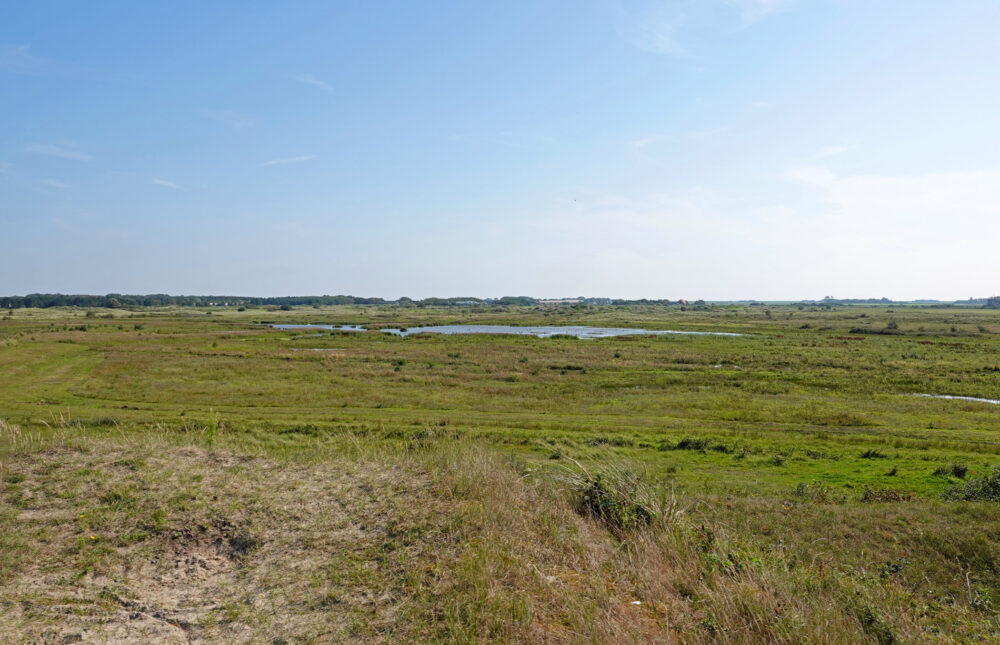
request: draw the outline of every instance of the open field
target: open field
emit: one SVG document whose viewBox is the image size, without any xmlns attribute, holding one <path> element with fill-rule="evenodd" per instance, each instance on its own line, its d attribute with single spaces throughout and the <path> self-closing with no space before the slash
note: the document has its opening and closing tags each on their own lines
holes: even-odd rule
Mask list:
<svg viewBox="0 0 1000 645">
<path fill-rule="evenodd" d="M 909 307 L 563 307 L 417 309 L 391 306 L 345 306 L 314 309 L 22 309 L 0 321 L 0 629 L 11 640 L 291 642 L 478 642 L 1000 642 L 1000 503 L 957 499 L 960 488 L 990 475 L 1000 462 L 1000 405 L 912 396 L 938 393 L 1000 400 L 1000 311 Z M 274 330 L 262 322 L 363 324 L 375 327 L 462 323 L 588 325 L 737 332 L 745 336 L 641 336 L 598 339 L 418 335 Z M 614 499 L 622 514 L 592 517 L 594 491 Z"/>
</svg>

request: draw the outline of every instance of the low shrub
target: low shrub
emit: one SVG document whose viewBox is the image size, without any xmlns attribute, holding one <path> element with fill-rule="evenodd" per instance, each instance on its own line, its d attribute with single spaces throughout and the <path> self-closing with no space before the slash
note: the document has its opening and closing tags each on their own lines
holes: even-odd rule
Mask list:
<svg viewBox="0 0 1000 645">
<path fill-rule="evenodd" d="M 769 465 L 776 466 L 780 466 L 784 465 L 785 461 L 785 457 L 779 454 L 776 454 L 766 460 L 765 463 Z"/>
<path fill-rule="evenodd" d="M 685 437 L 678 442 L 673 448 L 677 450 L 687 450 L 702 451 L 707 449 L 709 445 L 709 440 L 702 438 L 695 438 Z"/>
<path fill-rule="evenodd" d="M 811 483 L 801 483 L 793 490 L 792 494 L 799 499 L 817 504 L 828 504 L 839 503 L 845 501 L 845 496 L 835 494 L 833 487 L 821 481 L 815 481 Z"/>
<path fill-rule="evenodd" d="M 987 501 L 1000 502 L 1000 465 L 996 465 L 991 472 L 983 477 L 974 479 L 968 482 L 954 486 L 944 493 L 944 498 L 953 501 Z"/>
<path fill-rule="evenodd" d="M 653 510 L 639 500 L 637 493 L 639 480 L 626 470 L 617 477 L 609 477 L 605 474 L 600 473 L 588 480 L 580 494 L 578 505 L 580 512 L 587 514 L 599 520 L 617 533 L 650 524 L 656 516 Z"/>
<path fill-rule="evenodd" d="M 912 494 L 898 489 L 888 488 L 878 488 L 865 486 L 861 498 L 861 502 L 872 503 L 887 503 L 908 501 L 912 499 Z"/>
<path fill-rule="evenodd" d="M 943 466 L 939 467 L 933 471 L 932 475 L 937 476 L 953 476 L 960 479 L 964 479 L 969 468 L 963 464 L 952 464 L 949 466 Z"/>
</svg>

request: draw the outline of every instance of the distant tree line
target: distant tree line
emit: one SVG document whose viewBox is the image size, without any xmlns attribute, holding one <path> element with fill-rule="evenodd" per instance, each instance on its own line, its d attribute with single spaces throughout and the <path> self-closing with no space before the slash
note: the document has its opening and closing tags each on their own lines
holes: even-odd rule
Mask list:
<svg viewBox="0 0 1000 645">
<path fill-rule="evenodd" d="M 860 304 L 892 304 L 893 301 L 885 297 L 879 298 L 857 299 L 842 299 L 834 298 L 830 296 L 826 296 L 822 301 L 822 304 L 837 305 Z M 816 301 L 805 301 L 811 304 Z"/>
<path fill-rule="evenodd" d="M 393 304 L 405 307 L 533 306 L 549 304 L 545 301 L 527 296 L 508 296 L 497 298 L 455 297 L 445 298 L 433 297 L 421 299 L 402 297 L 394 301 L 376 297 L 359 297 L 347 295 L 261 297 L 233 296 L 174 296 L 166 294 L 131 295 L 114 293 L 102 295 L 62 294 L 36 294 L 0 297 L 0 309 L 64 307 L 69 306 L 95 308 L 178 306 L 185 307 L 240 306 L 264 306 L 287 307 L 300 306 Z M 574 298 L 565 300 L 560 303 L 579 307 L 585 305 L 605 305 L 622 306 L 633 305 L 654 306 L 685 305 L 697 308 L 710 306 L 702 299 L 691 302 L 654 299 Z M 889 299 L 838 299 L 827 297 L 820 301 L 800 301 L 798 306 L 824 306 L 860 304 L 903 304 Z M 1000 295 L 988 298 L 970 299 L 961 303 L 967 306 L 978 305 L 988 309 L 1000 309 Z M 933 306 L 954 306 L 954 304 L 931 300 L 905 301 Z M 766 304 L 756 301 L 745 301 L 750 306 Z"/>
<path fill-rule="evenodd" d="M 821 301 L 802 301 L 796 304 L 803 305 L 819 305 L 823 306 L 865 304 L 880 304 L 884 305 L 899 304 L 924 305 L 932 307 L 973 306 L 979 306 L 990 309 L 1000 309 L 1000 295 L 988 298 L 970 298 L 964 301 L 944 301 L 932 299 L 919 299 L 903 301 L 895 301 L 887 298 L 853 299 L 840 299 L 827 296 Z"/>
<path fill-rule="evenodd" d="M 537 304 L 537 299 L 525 296 L 507 296 L 495 299 L 489 298 L 485 299 L 474 297 L 456 297 L 444 298 L 432 297 L 416 300 L 406 297 L 399 298 L 395 303 L 404 306 L 431 307 L 466 306 L 493 305 L 508 305 L 529 306 Z"/>
<path fill-rule="evenodd" d="M 113 308 L 137 306 L 192 306 L 196 307 L 217 306 L 250 306 L 377 304 L 385 302 L 383 298 L 362 298 L 346 295 L 326 296 L 249 297 L 233 296 L 173 296 L 164 294 L 131 295 L 111 293 L 106 295 L 32 294 L 22 296 L 0 297 L 0 307 L 11 309 L 22 308 L 42 308 L 68 306 Z"/>
<path fill-rule="evenodd" d="M 93 308 L 148 307 L 179 306 L 183 307 L 244 306 L 272 306 L 286 308 L 298 306 L 394 304 L 405 307 L 533 306 L 550 304 L 546 301 L 526 296 L 507 296 L 499 298 L 456 297 L 444 298 L 433 297 L 421 299 L 402 297 L 394 301 L 381 298 L 358 297 L 345 295 L 262 297 L 230 296 L 176 296 L 165 294 L 149 294 L 143 295 L 111 293 L 104 295 L 60 294 L 42 294 L 36 293 L 23 296 L 0 297 L 0 307 L 7 309 L 63 307 L 69 306 Z M 687 301 L 672 301 L 665 299 L 643 299 L 576 298 L 563 300 L 561 304 L 577 306 L 592 305 L 642 305 L 663 306 L 680 304 L 687 305 Z M 694 306 L 705 306 L 703 299 L 690 303 Z"/>
<path fill-rule="evenodd" d="M 668 305 L 674 304 L 676 303 L 666 299 L 640 299 L 636 300 L 618 299 L 612 299 L 606 304 L 618 305 Z M 602 299 L 585 299 L 586 302 L 590 303 L 596 300 L 604 300 Z M 704 304 L 704 301 L 698 301 L 698 304 Z M 593 303 L 594 304 L 605 304 L 601 302 Z"/>
</svg>

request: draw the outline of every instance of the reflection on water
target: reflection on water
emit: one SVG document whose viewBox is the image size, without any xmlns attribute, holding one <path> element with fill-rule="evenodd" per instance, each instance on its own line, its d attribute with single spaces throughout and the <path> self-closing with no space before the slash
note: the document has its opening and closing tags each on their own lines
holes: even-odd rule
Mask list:
<svg viewBox="0 0 1000 645">
<path fill-rule="evenodd" d="M 915 394 L 912 396 L 940 399 L 957 400 L 977 402 L 1000 405 L 1000 400 L 965 396 L 953 395 L 929 394 L 920 393 L 922 394 Z"/>
<path fill-rule="evenodd" d="M 721 332 L 697 331 L 658 330 L 580 326 L 521 326 L 499 325 L 443 325 L 411 328 L 398 328 L 380 329 L 384 333 L 405 336 L 422 333 L 451 334 L 497 334 L 528 335 L 543 338 L 564 335 L 584 339 L 636 335 L 707 335 L 736 337 L 744 334 Z M 305 325 L 281 324 L 272 324 L 273 328 L 285 330 L 301 329 L 308 330 L 321 329 L 335 331 L 366 331 L 364 327 L 357 325 L 332 325 L 310 324 Z"/>
<path fill-rule="evenodd" d="M 272 324 L 271 327 L 282 330 L 298 330 L 296 329 L 313 330 L 320 329 L 325 330 L 348 331 L 354 331 L 359 332 L 366 331 L 365 328 L 359 325 L 335 325 L 313 324 Z"/>
</svg>

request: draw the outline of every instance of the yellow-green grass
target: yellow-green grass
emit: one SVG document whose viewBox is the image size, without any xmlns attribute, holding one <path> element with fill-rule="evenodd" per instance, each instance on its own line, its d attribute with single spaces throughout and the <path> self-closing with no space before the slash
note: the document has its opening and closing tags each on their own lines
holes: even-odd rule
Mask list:
<svg viewBox="0 0 1000 645">
<path fill-rule="evenodd" d="M 913 397 L 922 392 L 1000 399 L 1000 313 L 974 309 L 765 307 L 663 308 L 568 307 L 439 309 L 358 306 L 284 310 L 17 310 L 0 324 L 0 467 L 8 478 L 0 506 L 6 545 L 0 566 L 6 601 L 20 612 L 0 629 L 45 639 L 57 590 L 79 598 L 87 616 L 63 635 L 94 633 L 100 618 L 138 612 L 149 634 L 213 640 L 295 639 L 604 641 L 685 640 L 820 642 L 941 638 L 960 642 L 1000 638 L 1000 510 L 995 502 L 945 502 L 941 493 L 1000 464 L 1000 405 Z M 572 497 L 557 475 L 567 468 L 598 472 L 612 465 L 642 472 L 652 490 L 672 490 L 684 515 L 623 537 L 573 513 Z M 271 330 L 263 321 L 415 326 L 441 323 L 583 324 L 740 332 L 747 336 L 646 336 L 587 340 L 501 336 L 393 336 L 377 333 L 322 333 Z M 283 585 L 266 576 L 297 557 L 305 536 L 364 521 L 358 481 L 388 473 L 376 516 L 421 525 L 423 548 L 386 569 L 365 544 L 347 562 L 343 544 L 329 542 Z M 187 557 L 186 544 L 225 570 L 205 586 L 194 623 L 170 602 L 156 608 L 148 570 L 123 579 L 123 562 Z M 285 513 L 327 479 L 344 484 L 306 502 L 317 512 L 346 500 L 327 526 Z M 239 582 L 273 604 L 269 610 L 241 600 L 226 608 L 208 598 Z M 42 557 L 58 583 L 26 591 L 18 570 Z M 214 546 L 245 533 L 265 546 L 237 557 Z M 105 534 L 92 541 L 74 514 L 101 513 Z M 193 477 L 194 505 L 173 499 L 179 481 Z M 321 572 L 355 566 L 365 570 L 349 583 Z M 385 606 L 360 601 L 359 588 L 392 596 Z M 871 502 L 865 491 L 885 489 L 899 502 Z M 374 529 L 380 541 L 396 531 L 386 519 Z M 183 537 L 189 526 L 204 526 L 204 535 Z"/>
</svg>

